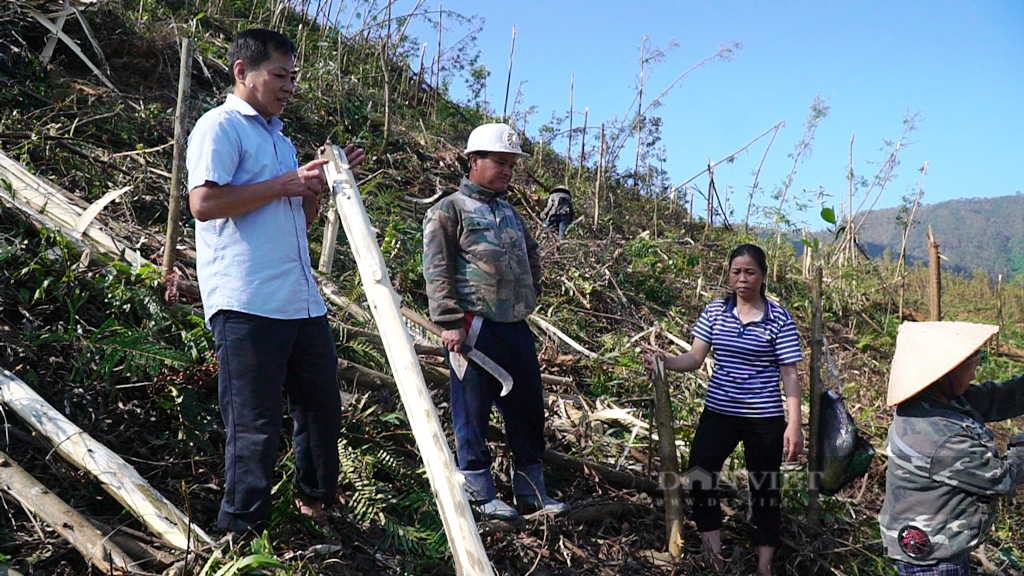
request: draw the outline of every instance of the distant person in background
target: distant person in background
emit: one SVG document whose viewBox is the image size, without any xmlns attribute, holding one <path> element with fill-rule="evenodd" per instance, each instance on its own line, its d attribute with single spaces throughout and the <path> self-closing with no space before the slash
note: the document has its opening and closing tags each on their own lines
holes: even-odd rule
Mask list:
<svg viewBox="0 0 1024 576">
<path fill-rule="evenodd" d="M 207 326 L 213 330 L 219 367 L 219 404 L 225 427 L 225 491 L 218 518 L 218 527 L 228 532 L 227 539 L 246 538 L 269 527 L 272 509 L 272 489 L 282 423 L 282 394 L 286 395 L 294 428 L 295 478 L 298 510 L 329 531 L 325 508 L 334 502 L 339 472 L 337 444 L 341 421 L 335 344 L 326 317 L 327 309 L 312 275 L 306 230 L 316 216 L 325 181 L 322 159 L 299 166 L 294 146 L 282 132 L 281 114 L 295 92 L 295 47 L 287 36 L 267 29 L 251 29 L 237 34 L 227 52 L 234 86 L 224 103 L 201 116 L 189 137 L 187 155 L 189 205 L 196 222 L 197 272 Z M 363 150 L 346 149 L 352 167 L 364 162 Z"/>
<path fill-rule="evenodd" d="M 545 208 L 540 215 L 541 220 L 545 221 L 545 226 L 552 231 L 556 231 L 560 240 L 564 238 L 567 228 L 575 219 L 574 208 L 570 190 L 562 185 L 552 190 Z"/>
<path fill-rule="evenodd" d="M 431 319 L 443 328 L 442 339 L 450 364 L 450 399 L 459 469 L 464 477 L 467 496 L 477 513 L 484 519 L 516 520 L 518 511 L 498 497 L 491 469 L 492 459 L 486 436 L 493 405 L 497 405 L 504 419 L 506 439 L 513 456 L 513 490 L 516 503 L 524 509 L 539 510 L 555 515 L 567 512 L 569 507 L 547 495 L 542 459 L 545 448 L 543 387 L 536 349 L 526 318 L 535 310 L 541 289 L 541 264 L 539 247 L 519 213 L 504 199 L 518 158 L 529 156 L 521 151 L 520 136 L 507 124 L 493 123 L 479 126 L 470 133 L 466 150 L 471 168 L 457 192 L 444 198 L 429 210 L 424 219 L 423 269 Z M 471 346 L 493 360 L 511 375 L 515 384 L 506 396 L 500 396 L 502 386 L 496 378 L 470 361 L 461 377 L 452 361 L 452 355 L 459 354 L 464 346 Z"/>
<path fill-rule="evenodd" d="M 1024 414 L 1024 374 L 1005 381 L 971 385 L 982 356 L 982 347 L 998 330 L 998 326 L 960 322 L 919 322 L 900 325 L 888 386 L 888 405 L 897 407 L 887 441 L 888 462 L 885 497 L 879 520 L 884 547 L 900 575 L 967 576 L 971 573 L 968 560 L 972 551 L 984 542 L 997 516 L 1000 497 L 1011 496 L 1024 481 L 1024 434 L 1009 439 L 1007 455 L 1001 457 L 986 422 L 1010 419 Z"/>
<path fill-rule="evenodd" d="M 708 385 L 704 409 L 692 442 L 687 478 L 710 477 L 711 487 L 695 480 L 691 486 L 692 515 L 700 534 L 703 557 L 711 569 L 720 572 L 726 567 L 721 552 L 722 513 L 717 485 L 723 464 L 742 441 L 751 494 L 751 507 L 758 553 L 758 574 L 769 575 L 774 551 L 780 545 L 781 529 L 780 471 L 783 451 L 790 462 L 803 452 L 804 439 L 801 427 L 801 406 L 797 364 L 803 360 L 796 325 L 786 309 L 766 298 L 764 282 L 768 267 L 765 254 L 757 245 L 743 244 L 731 252 L 728 268 L 728 284 L 734 293 L 706 306 L 693 329 L 694 338 L 691 350 L 681 355 L 663 358 L 666 370 L 689 372 L 701 367 L 709 351 L 714 348 L 715 369 Z M 653 369 L 653 355 L 644 358 L 649 371 Z M 785 407 L 779 393 L 780 379 L 786 396 Z"/>
</svg>

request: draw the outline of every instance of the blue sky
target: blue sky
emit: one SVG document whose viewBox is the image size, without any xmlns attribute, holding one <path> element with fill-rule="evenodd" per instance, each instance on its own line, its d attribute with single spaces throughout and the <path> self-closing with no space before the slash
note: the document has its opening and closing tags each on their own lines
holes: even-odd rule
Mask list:
<svg viewBox="0 0 1024 576">
<path fill-rule="evenodd" d="M 901 196 L 917 190 L 920 165 L 929 162 L 923 202 L 931 204 L 950 199 L 1010 195 L 1024 187 L 1024 1 L 953 2 L 891 1 L 722 2 L 519 0 L 444 0 L 444 8 L 485 19 L 477 42 L 482 62 L 491 72 L 487 99 L 501 113 L 512 25 L 518 29 L 511 92 L 523 81 L 523 101 L 539 110 L 526 126 L 530 136 L 554 114 L 568 112 L 570 76 L 575 74 L 575 126 L 582 125 L 584 108 L 589 108 L 589 125 L 624 117 L 634 96 L 641 38 L 649 35 L 648 46 L 667 47 L 673 39 L 680 44 L 648 72 L 647 95 L 659 93 L 681 73 L 732 40 L 743 45 L 732 62 L 715 62 L 692 73 L 664 101 L 657 113 L 663 120 L 663 139 L 668 159 L 664 166 L 676 184 L 701 171 L 709 160 L 726 156 L 778 122 L 785 121 L 761 174 L 761 184 L 769 191 L 781 183 L 793 163 L 787 156 L 799 141 L 812 102 L 819 93 L 831 110 L 818 129 L 811 155 L 797 167 L 793 190 L 823 188 L 834 197 L 825 203 L 839 207 L 838 195 L 846 193 L 851 138 L 855 135 L 854 168 L 858 175 L 873 177 L 884 154 L 878 150 L 886 139 L 898 139 L 907 113 L 920 113 L 917 130 L 907 138 L 895 179 L 877 203 L 879 208 L 899 205 Z M 743 220 L 751 178 L 769 140 L 765 137 L 732 164 L 716 168 L 716 182 L 720 193 L 729 185 L 735 220 Z M 436 32 L 419 23 L 409 29 L 427 43 L 427 60 L 435 56 Z M 410 12 L 415 2 L 397 0 L 392 14 Z M 452 96 L 466 98 L 462 79 L 452 79 Z M 466 31 L 455 26 L 444 33 L 452 42 Z M 419 8 L 436 10 L 439 2 L 429 0 Z M 554 149 L 565 150 L 565 141 L 555 142 Z M 819 223 L 816 216 L 807 218 L 815 228 Z M 775 203 L 761 196 L 757 203 Z"/>
</svg>

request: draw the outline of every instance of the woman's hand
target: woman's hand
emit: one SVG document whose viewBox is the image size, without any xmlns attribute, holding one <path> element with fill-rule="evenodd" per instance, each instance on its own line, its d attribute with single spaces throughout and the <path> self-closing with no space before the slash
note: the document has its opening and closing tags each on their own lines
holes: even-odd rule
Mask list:
<svg viewBox="0 0 1024 576">
<path fill-rule="evenodd" d="M 660 353 L 656 354 L 652 353 L 645 353 L 642 357 L 648 377 L 653 377 L 655 358 L 659 358 L 664 364 L 665 361 L 665 355 Z"/>
<path fill-rule="evenodd" d="M 802 453 L 804 448 L 804 436 L 799 421 L 788 423 L 784 436 L 784 448 L 786 456 L 786 461 L 794 461 L 798 455 Z"/>
</svg>

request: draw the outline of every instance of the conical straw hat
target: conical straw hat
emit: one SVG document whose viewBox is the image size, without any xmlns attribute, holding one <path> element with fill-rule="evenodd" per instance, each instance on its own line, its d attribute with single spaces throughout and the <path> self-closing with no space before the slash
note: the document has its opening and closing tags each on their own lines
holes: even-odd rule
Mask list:
<svg viewBox="0 0 1024 576">
<path fill-rule="evenodd" d="M 979 349 L 999 330 L 999 326 L 965 322 L 943 322 L 905 322 L 899 327 L 895 353 L 892 361 L 888 389 L 887 405 L 893 406 L 913 396 L 955 368 Z"/>
</svg>

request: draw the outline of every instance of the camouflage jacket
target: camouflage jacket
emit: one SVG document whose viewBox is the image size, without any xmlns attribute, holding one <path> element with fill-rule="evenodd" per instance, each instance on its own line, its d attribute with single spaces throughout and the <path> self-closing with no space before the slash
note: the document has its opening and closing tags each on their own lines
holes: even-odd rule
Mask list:
<svg viewBox="0 0 1024 576">
<path fill-rule="evenodd" d="M 464 313 L 474 313 L 496 322 L 514 322 L 522 320 L 534 311 L 541 288 L 541 268 L 539 248 L 518 212 L 499 193 L 477 186 L 464 177 L 459 191 L 443 199 L 429 210 L 424 219 L 424 240 L 423 267 L 431 319 L 447 329 L 460 327 Z"/>
<path fill-rule="evenodd" d="M 553 216 L 568 216 L 568 220 L 573 221 L 575 217 L 574 209 L 572 199 L 570 195 L 560 191 L 552 193 L 549 197 L 545 208 L 539 216 L 540 220 L 547 220 Z"/>
<path fill-rule="evenodd" d="M 984 541 L 996 517 L 999 496 L 1013 495 L 1016 486 L 1024 482 L 1024 455 L 1013 447 L 1007 457 L 1000 457 L 994 442 L 994 435 L 983 423 L 1011 418 L 1024 413 L 1024 374 L 1001 383 L 991 382 L 970 386 L 963 395 L 947 403 L 925 391 L 898 405 L 888 436 L 887 449 L 889 460 L 886 476 L 886 494 L 879 521 L 884 546 L 889 557 L 913 564 L 925 565 L 962 558 Z"/>
</svg>

